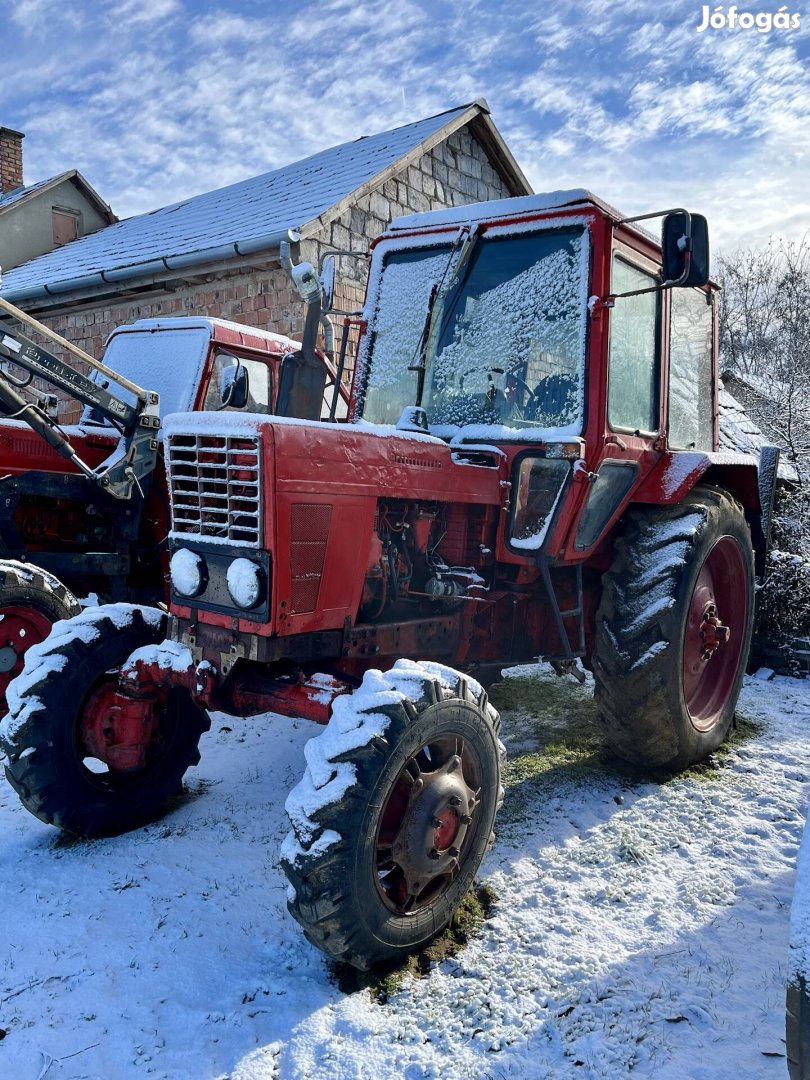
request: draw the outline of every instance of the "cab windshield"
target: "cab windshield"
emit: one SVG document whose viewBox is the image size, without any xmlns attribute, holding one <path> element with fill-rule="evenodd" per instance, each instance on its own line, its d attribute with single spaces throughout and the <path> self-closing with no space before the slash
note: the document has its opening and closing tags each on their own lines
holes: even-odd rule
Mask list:
<svg viewBox="0 0 810 1080">
<path fill-rule="evenodd" d="M 210 342 L 210 332 L 204 327 L 163 328 L 159 330 L 120 330 L 111 337 L 103 357 L 105 366 L 145 389 L 156 391 L 160 398 L 160 413 L 162 417 L 174 412 L 191 411 Z M 116 396 L 131 404 L 135 405 L 135 396 L 130 391 L 116 385 L 112 389 Z M 82 422 L 98 423 L 99 419 L 89 406 L 82 414 Z M 90 375 L 92 381 L 104 384 L 108 381 L 106 376 L 94 370 Z"/>
<path fill-rule="evenodd" d="M 396 424 L 407 405 L 422 404 L 432 433 L 443 437 L 496 435 L 509 438 L 508 428 L 525 436 L 529 427 L 575 434 L 581 430 L 582 375 L 587 301 L 587 237 L 582 228 L 475 238 L 453 246 L 393 250 L 385 256 L 370 328 L 362 416 L 369 423 Z M 468 431 L 482 426 L 500 431 Z"/>
</svg>

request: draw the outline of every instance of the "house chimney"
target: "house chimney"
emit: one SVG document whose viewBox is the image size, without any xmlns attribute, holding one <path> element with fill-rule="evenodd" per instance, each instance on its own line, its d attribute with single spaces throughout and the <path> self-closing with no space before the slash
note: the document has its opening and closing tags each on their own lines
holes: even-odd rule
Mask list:
<svg viewBox="0 0 810 1080">
<path fill-rule="evenodd" d="M 24 134 L 15 130 L 0 126 L 0 194 L 12 191 L 23 186 L 23 171 L 22 142 Z"/>
</svg>

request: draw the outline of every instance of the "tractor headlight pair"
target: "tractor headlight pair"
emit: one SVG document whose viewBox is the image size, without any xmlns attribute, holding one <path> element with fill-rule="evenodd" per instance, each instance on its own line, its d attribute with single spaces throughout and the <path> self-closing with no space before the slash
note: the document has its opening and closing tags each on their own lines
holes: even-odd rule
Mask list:
<svg viewBox="0 0 810 1080">
<path fill-rule="evenodd" d="M 247 611 L 254 608 L 262 601 L 265 589 L 265 578 L 264 569 L 251 560 L 243 557 L 238 557 L 229 563 L 225 576 L 228 594 L 235 605 Z M 201 555 L 186 548 L 179 548 L 172 554 L 170 562 L 170 573 L 173 590 L 180 596 L 190 599 L 200 596 L 207 589 L 209 582 L 209 571 L 205 560 Z"/>
</svg>

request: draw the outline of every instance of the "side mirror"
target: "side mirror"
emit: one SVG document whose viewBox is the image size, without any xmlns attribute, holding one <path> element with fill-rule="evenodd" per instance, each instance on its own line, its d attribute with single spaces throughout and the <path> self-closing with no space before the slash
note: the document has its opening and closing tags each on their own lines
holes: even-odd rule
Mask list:
<svg viewBox="0 0 810 1080">
<path fill-rule="evenodd" d="M 237 359 L 236 365 L 222 368 L 220 379 L 220 396 L 222 403 L 222 408 L 228 407 L 238 409 L 244 408 L 248 399 L 249 384 L 248 371 Z"/>
<path fill-rule="evenodd" d="M 662 250 L 664 283 L 671 286 L 705 286 L 709 279 L 709 241 L 707 220 L 703 215 L 678 210 L 665 215 L 662 227 Z"/>
<path fill-rule="evenodd" d="M 322 311 L 328 311 L 332 308 L 334 297 L 336 265 L 336 261 L 334 255 L 328 255 L 323 262 L 319 279 L 322 295 Z"/>
</svg>

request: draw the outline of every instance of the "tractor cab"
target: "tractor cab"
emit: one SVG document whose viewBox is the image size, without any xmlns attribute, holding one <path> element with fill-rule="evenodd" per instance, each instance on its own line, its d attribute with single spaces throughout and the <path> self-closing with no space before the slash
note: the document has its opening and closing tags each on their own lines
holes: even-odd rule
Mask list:
<svg viewBox="0 0 810 1080">
<path fill-rule="evenodd" d="M 117 328 L 110 336 L 104 354 L 105 367 L 125 378 L 154 388 L 159 392 L 161 415 L 194 411 L 220 411 L 272 415 L 278 412 L 281 382 L 280 374 L 285 358 L 300 349 L 299 343 L 282 335 L 220 319 L 204 317 L 176 317 L 163 319 L 143 319 Z M 324 387 L 335 379 L 333 369 L 325 355 L 319 352 L 313 356 Z M 83 422 L 93 422 L 92 410 L 84 410 Z M 324 391 L 316 413 L 323 412 Z"/>
<path fill-rule="evenodd" d="M 691 451 L 696 474 L 702 466 L 695 454 L 717 449 L 715 291 L 708 279 L 708 236 L 704 218 L 679 209 L 665 213 L 662 243 L 587 191 L 573 190 L 401 217 L 374 246 L 365 313 L 368 326 L 354 379 L 354 420 L 429 434 L 459 448 L 473 444 L 495 446 L 509 459 L 513 506 L 505 545 L 513 552 L 545 554 L 576 562 L 590 554 L 637 492 L 650 485 L 676 484 L 670 448 Z"/>
</svg>

